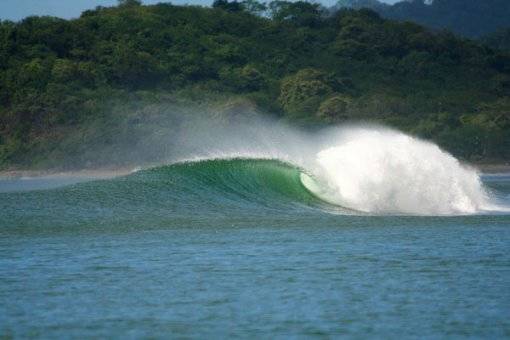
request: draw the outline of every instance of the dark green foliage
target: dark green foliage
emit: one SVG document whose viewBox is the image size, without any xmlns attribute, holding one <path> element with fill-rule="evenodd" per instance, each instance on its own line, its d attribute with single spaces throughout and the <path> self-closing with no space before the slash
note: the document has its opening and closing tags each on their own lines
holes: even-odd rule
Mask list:
<svg viewBox="0 0 510 340">
<path fill-rule="evenodd" d="M 354 116 L 349 115 L 353 112 L 349 112 L 350 105 L 352 101 L 352 98 L 348 96 L 340 94 L 337 94 L 323 101 L 317 111 L 317 116 L 321 119 L 325 120 L 329 122 L 333 122 L 341 120 L 349 120 L 358 118 L 354 115 Z"/>
<path fill-rule="evenodd" d="M 214 8 L 218 8 L 226 11 L 233 12 L 239 12 L 243 10 L 243 8 L 242 4 L 236 1 L 228 2 L 230 1 L 224 0 L 215 0 L 213 3 L 212 7 Z"/>
<path fill-rule="evenodd" d="M 313 69 L 303 69 L 295 74 L 286 78 L 282 82 L 280 96 L 280 101 L 284 110 L 291 115 L 306 115 L 317 110 L 320 103 L 324 98 L 333 94 L 335 90 L 335 83 L 331 76 L 323 72 Z"/>
<path fill-rule="evenodd" d="M 259 15 L 263 14 L 267 9 L 267 5 L 264 3 L 259 2 L 256 0 L 245 0 L 241 2 L 241 3 L 244 10 L 252 14 Z"/>
<path fill-rule="evenodd" d="M 269 3 L 269 8 L 271 16 L 274 20 L 281 21 L 285 20 L 300 26 L 317 26 L 321 21 L 319 6 L 320 5 L 302 1 L 295 2 L 276 0 Z"/>
<path fill-rule="evenodd" d="M 339 94 L 349 92 L 346 84 L 332 74 L 328 74 L 316 69 L 309 68 L 303 69 L 292 75 L 282 80 L 279 100 L 284 111 L 292 118 L 313 118 L 309 114 L 317 112 L 318 116 L 330 120 L 334 119 L 339 116 L 339 111 L 345 111 L 347 103 L 350 101 L 346 95 Z M 333 105 L 342 106 L 335 108 Z"/>
<path fill-rule="evenodd" d="M 119 7 L 120 6 L 138 6 L 142 4 L 141 0 L 118 0 Z"/>
<path fill-rule="evenodd" d="M 317 5 L 304 2 L 274 1 L 266 6 L 256 1 L 246 0 L 241 2 L 217 1 L 213 8 L 165 5 L 142 6 L 138 1 L 123 1 L 119 6 L 110 8 L 99 7 L 85 12 L 76 20 L 65 20 L 48 17 L 30 17 L 18 23 L 0 20 L 0 166 L 29 166 L 35 152 L 41 157 L 57 146 L 64 136 L 100 126 L 104 122 L 124 124 L 119 113 L 112 117 L 116 105 L 133 100 L 142 92 L 144 105 L 161 102 L 171 94 L 191 102 L 221 101 L 230 97 L 242 98 L 263 110 L 293 121 L 306 122 L 339 122 L 357 120 L 385 123 L 437 141 L 466 159 L 510 159 L 508 116 L 510 109 L 510 56 L 505 51 L 496 51 L 471 41 L 459 39 L 448 33 L 433 33 L 415 24 L 384 20 L 371 10 L 342 10 L 328 17 Z M 68 139 L 86 145 L 86 137 Z M 267 9 L 272 17 L 256 16 Z M 106 134 L 114 129 L 97 128 Z M 108 137 L 98 138 L 107 144 Z"/>
</svg>

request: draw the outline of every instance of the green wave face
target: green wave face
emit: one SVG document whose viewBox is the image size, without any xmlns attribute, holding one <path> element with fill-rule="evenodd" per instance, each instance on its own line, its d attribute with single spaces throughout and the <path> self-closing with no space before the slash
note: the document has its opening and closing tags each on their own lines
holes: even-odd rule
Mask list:
<svg viewBox="0 0 510 340">
<path fill-rule="evenodd" d="M 226 160 L 219 159 L 169 165 L 140 172 L 125 178 L 126 181 L 135 182 L 144 185 L 154 183 L 162 186 L 160 194 L 171 195 L 170 200 L 178 204 L 186 201 L 186 206 L 179 206 L 179 209 L 199 206 L 206 211 L 223 211 L 244 209 L 252 211 L 258 209 L 284 212 L 288 210 L 300 210 L 306 207 L 316 207 L 320 202 L 302 185 L 300 177 L 301 173 L 300 169 L 280 161 L 271 160 L 238 159 Z"/>
<path fill-rule="evenodd" d="M 56 189 L 25 192 L 1 193 L 0 198 L 4 203 L 3 217 L 0 226 L 17 227 L 41 226 L 54 227 L 73 225 L 100 226 L 122 225 L 127 226 L 198 225 L 220 223 L 232 223 L 269 220 L 296 218 L 305 216 L 312 220 L 326 214 L 324 210 L 332 208 L 311 194 L 301 182 L 301 170 L 283 162 L 272 160 L 231 159 L 233 160 L 210 160 L 169 165 L 140 171 L 124 177 L 76 184 Z"/>
<path fill-rule="evenodd" d="M 206 188 L 222 195 L 222 196 L 245 200 L 248 204 L 258 203 L 264 206 L 268 206 L 268 201 L 274 200 L 287 203 L 304 203 L 309 204 L 317 201 L 303 186 L 300 179 L 300 169 L 279 161 L 268 160 L 233 159 L 235 160 L 211 160 L 193 163 L 180 164 L 156 169 L 150 171 L 164 176 L 173 177 L 177 175 L 183 179 L 183 185 L 191 180 L 193 188 L 198 184 L 202 190 Z"/>
</svg>

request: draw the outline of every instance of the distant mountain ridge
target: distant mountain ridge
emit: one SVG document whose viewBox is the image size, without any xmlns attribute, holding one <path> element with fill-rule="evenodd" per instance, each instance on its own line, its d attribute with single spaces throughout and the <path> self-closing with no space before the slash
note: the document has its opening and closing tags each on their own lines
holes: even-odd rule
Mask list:
<svg viewBox="0 0 510 340">
<path fill-rule="evenodd" d="M 493 47 L 491 48 L 506 50 L 510 50 L 510 28 L 499 30 L 496 32 L 483 37 L 482 42 L 488 46 Z"/>
<path fill-rule="evenodd" d="M 433 0 L 429 1 L 421 0 L 411 0 L 399 2 L 393 5 L 389 5 L 376 0 L 340 0 L 335 7 L 340 8 L 348 7 L 356 9 L 369 8 L 377 12 L 382 16 L 386 18 L 398 20 L 410 21 L 435 29 L 446 29 L 463 36 L 471 38 L 478 38 L 495 32 L 502 29 L 510 28 L 510 1 L 506 0 Z"/>
</svg>

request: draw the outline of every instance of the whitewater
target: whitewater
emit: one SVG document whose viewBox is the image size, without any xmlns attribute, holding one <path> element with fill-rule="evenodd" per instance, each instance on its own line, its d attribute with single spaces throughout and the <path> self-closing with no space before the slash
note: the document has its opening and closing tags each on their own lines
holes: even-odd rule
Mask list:
<svg viewBox="0 0 510 340">
<path fill-rule="evenodd" d="M 353 129 L 340 134 L 333 144 L 317 152 L 311 171 L 316 181 L 306 176 L 302 177 L 306 187 L 326 201 L 360 211 L 372 213 L 392 213 L 430 215 L 437 215 L 474 213 L 498 209 L 490 201 L 488 192 L 484 189 L 479 175 L 476 170 L 462 164 L 452 156 L 434 145 L 395 131 L 380 129 Z"/>
<path fill-rule="evenodd" d="M 272 160 L 283 162 L 299 170 L 301 184 L 316 197 L 327 203 L 361 213 L 376 214 L 448 215 L 476 214 L 508 211 L 508 207 L 483 185 L 479 171 L 457 159 L 434 144 L 386 127 L 374 126 L 352 126 L 331 128 L 312 133 L 297 131 L 281 125 L 258 124 L 250 127 L 238 126 L 228 131 L 221 130 L 206 142 L 207 147 L 195 148 L 190 156 L 168 163 L 175 164 L 235 159 Z"/>
<path fill-rule="evenodd" d="M 187 191 L 202 192 L 215 208 L 227 211 L 230 207 L 211 203 L 217 200 L 221 203 L 224 195 L 237 194 L 236 199 L 245 203 L 247 207 L 262 202 L 274 206 L 281 197 L 265 196 L 269 193 L 279 193 L 284 185 L 299 194 L 300 198 L 311 194 L 326 213 L 343 214 L 440 216 L 454 215 L 504 213 L 510 211 L 507 197 L 485 186 L 480 173 L 475 168 L 463 163 L 434 144 L 389 128 L 378 126 L 354 126 L 336 127 L 309 132 L 257 117 L 250 122 L 242 121 L 227 125 L 214 125 L 214 121 L 206 121 L 207 133 L 199 130 L 188 135 L 179 146 L 179 153 L 165 158 L 154 164 L 138 166 L 128 175 L 107 179 L 99 184 L 125 182 L 139 183 L 139 179 L 159 174 L 155 181 L 168 181 L 176 184 L 167 200 L 186 200 L 192 206 L 196 196 L 185 197 Z M 46 181 L 48 189 L 77 183 L 78 188 L 87 188 L 87 184 L 79 182 L 90 180 L 86 178 L 64 177 Z M 35 179 L 33 189 L 44 189 L 45 180 Z M 4 183 L 4 187 L 18 187 L 31 190 L 22 180 L 21 185 Z M 215 196 L 211 198 L 211 190 L 216 190 Z"/>
</svg>

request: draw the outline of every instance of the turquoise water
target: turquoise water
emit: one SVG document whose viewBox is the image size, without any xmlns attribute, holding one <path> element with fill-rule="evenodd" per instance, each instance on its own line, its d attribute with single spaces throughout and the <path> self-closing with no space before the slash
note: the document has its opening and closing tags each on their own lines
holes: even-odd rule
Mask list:
<svg viewBox="0 0 510 340">
<path fill-rule="evenodd" d="M 275 161 L 239 160 L 219 160 L 160 167 L 113 179 L 82 182 L 78 179 L 0 180 L 0 336 L 24 337 L 197 337 L 307 337 L 336 336 L 393 338 L 398 337 L 468 337 L 505 338 L 510 336 L 510 214 L 501 212 L 454 216 L 412 216 L 362 213 L 323 202 L 302 186 L 300 169 Z M 503 206 L 510 200 L 510 176 L 484 176 L 482 181 Z"/>
</svg>

